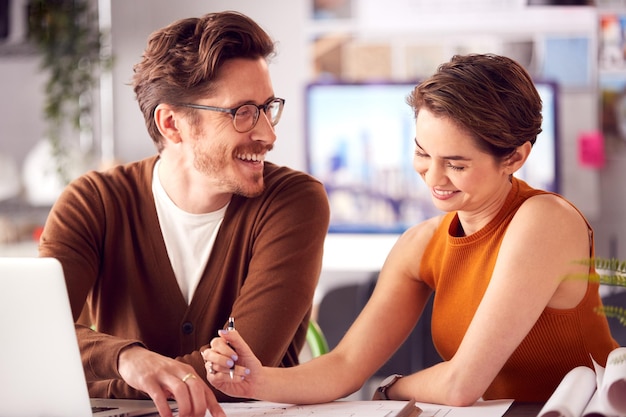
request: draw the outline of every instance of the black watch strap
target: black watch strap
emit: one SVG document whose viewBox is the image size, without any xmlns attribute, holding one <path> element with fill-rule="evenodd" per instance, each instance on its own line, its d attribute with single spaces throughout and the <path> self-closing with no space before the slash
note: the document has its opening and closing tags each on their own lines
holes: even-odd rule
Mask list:
<svg viewBox="0 0 626 417">
<path fill-rule="evenodd" d="M 404 376 L 397 374 L 393 374 L 384 379 L 381 383 L 377 388 L 372 399 L 375 400 L 390 400 L 387 394 L 387 390 L 401 378 Z"/>
</svg>

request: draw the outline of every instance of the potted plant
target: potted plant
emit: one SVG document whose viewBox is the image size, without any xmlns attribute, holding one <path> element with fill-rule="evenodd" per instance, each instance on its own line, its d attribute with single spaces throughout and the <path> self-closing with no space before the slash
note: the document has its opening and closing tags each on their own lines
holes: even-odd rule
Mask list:
<svg viewBox="0 0 626 417">
<path fill-rule="evenodd" d="M 626 288 L 626 261 L 622 261 L 614 258 L 609 259 L 603 258 L 595 258 L 594 263 L 597 275 L 591 278 L 596 279 L 603 285 Z M 612 318 L 617 320 L 624 326 L 626 326 L 626 307 L 622 305 L 606 305 L 598 312 L 607 316 L 607 318 Z"/>
<path fill-rule="evenodd" d="M 72 178 L 71 170 L 68 166 L 70 151 L 77 148 L 76 133 L 92 134 L 93 126 L 92 122 L 93 96 L 94 88 L 98 86 L 100 71 L 109 70 L 112 63 L 111 57 L 103 57 L 101 53 L 101 34 L 98 23 L 97 10 L 97 0 L 29 0 L 27 6 L 29 39 L 37 48 L 42 57 L 41 68 L 49 74 L 45 89 L 44 117 L 47 123 L 46 135 L 50 145 L 52 156 L 56 162 L 57 173 L 65 184 Z"/>
</svg>

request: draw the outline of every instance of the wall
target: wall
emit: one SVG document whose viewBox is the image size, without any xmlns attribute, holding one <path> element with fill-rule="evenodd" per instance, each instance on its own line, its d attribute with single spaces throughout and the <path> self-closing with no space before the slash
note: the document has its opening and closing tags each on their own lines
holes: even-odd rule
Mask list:
<svg viewBox="0 0 626 417">
<path fill-rule="evenodd" d="M 39 69 L 40 62 L 39 57 L 31 49 L 24 47 L 26 28 L 25 0 L 12 0 L 10 12 L 12 26 L 9 38 L 0 43 L 0 90 L 3 96 L 3 101 L 0 113 L 0 153 L 11 155 L 19 162 L 19 166 L 30 149 L 44 134 L 45 127 L 42 108 L 43 92 L 46 76 Z"/>
</svg>

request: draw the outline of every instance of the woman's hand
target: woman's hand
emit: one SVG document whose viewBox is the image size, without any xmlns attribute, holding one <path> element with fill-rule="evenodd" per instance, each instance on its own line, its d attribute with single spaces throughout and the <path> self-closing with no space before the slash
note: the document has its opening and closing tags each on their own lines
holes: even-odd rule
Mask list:
<svg viewBox="0 0 626 417">
<path fill-rule="evenodd" d="M 214 338 L 210 344 L 211 348 L 203 351 L 202 356 L 206 362 L 207 380 L 217 389 L 232 397 L 259 399 L 254 395 L 262 385 L 261 378 L 263 366 L 247 344 L 236 330 L 218 330 L 219 337 Z"/>
</svg>

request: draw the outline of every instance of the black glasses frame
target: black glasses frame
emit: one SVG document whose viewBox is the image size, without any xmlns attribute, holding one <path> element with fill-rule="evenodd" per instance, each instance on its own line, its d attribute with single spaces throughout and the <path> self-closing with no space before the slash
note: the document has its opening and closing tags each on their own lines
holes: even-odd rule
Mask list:
<svg viewBox="0 0 626 417">
<path fill-rule="evenodd" d="M 234 108 L 227 108 L 203 105 L 191 103 L 186 103 L 178 104 L 179 106 L 203 110 L 213 111 L 227 113 L 231 115 L 233 121 L 233 125 L 236 131 L 240 133 L 244 133 L 254 129 L 258 121 L 261 109 L 266 115 L 271 105 L 275 103 L 279 103 L 279 107 L 277 112 L 273 119 L 270 119 L 271 126 L 275 126 L 279 122 L 285 102 L 285 99 L 279 98 L 273 98 L 260 105 L 253 104 L 249 103 L 243 104 Z M 255 112 L 252 124 L 247 130 L 239 130 L 235 122 L 235 118 L 238 111 L 242 108 L 247 106 L 251 106 L 255 108 Z"/>
</svg>

